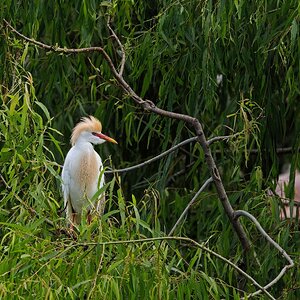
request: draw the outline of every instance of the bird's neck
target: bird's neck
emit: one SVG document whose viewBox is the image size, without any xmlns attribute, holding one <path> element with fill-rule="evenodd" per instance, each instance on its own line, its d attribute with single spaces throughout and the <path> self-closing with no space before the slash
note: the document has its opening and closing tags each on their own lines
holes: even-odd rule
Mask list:
<svg viewBox="0 0 300 300">
<path fill-rule="evenodd" d="M 72 146 L 76 148 L 74 149 L 77 149 L 83 152 L 89 152 L 94 150 L 93 145 L 89 142 L 82 140 L 78 140 L 74 146 Z"/>
</svg>

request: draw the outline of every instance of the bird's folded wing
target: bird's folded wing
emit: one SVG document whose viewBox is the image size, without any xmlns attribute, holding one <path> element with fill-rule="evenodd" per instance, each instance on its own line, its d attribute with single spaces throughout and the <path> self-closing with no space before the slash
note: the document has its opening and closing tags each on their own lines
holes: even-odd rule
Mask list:
<svg viewBox="0 0 300 300">
<path fill-rule="evenodd" d="M 63 168 L 62 177 L 62 187 L 64 202 L 64 209 L 70 210 L 68 209 L 72 208 L 69 206 L 71 205 L 70 200 L 70 175 L 67 168 Z"/>
</svg>

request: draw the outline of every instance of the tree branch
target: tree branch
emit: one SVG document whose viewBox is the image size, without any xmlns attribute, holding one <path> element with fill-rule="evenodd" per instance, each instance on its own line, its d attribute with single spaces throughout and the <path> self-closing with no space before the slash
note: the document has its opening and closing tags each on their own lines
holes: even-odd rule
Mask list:
<svg viewBox="0 0 300 300">
<path fill-rule="evenodd" d="M 203 190 L 213 181 L 212 177 L 211 177 L 205 181 L 205 182 L 194 196 L 190 202 L 188 204 L 182 213 L 179 218 L 176 222 L 173 227 L 170 231 L 168 235 L 169 236 L 171 236 L 174 232 L 176 228 L 182 220 L 186 214 L 187 212 L 194 202 L 198 197 Z"/>
<path fill-rule="evenodd" d="M 208 145 L 210 145 L 216 142 L 221 140 L 221 141 L 230 139 L 230 138 L 240 135 L 239 131 L 238 133 L 232 134 L 234 135 L 221 136 L 217 136 L 212 138 L 207 141 Z"/>
<path fill-rule="evenodd" d="M 294 151 L 296 152 L 300 152 L 300 147 L 298 150 L 294 150 L 293 147 L 280 147 L 275 149 L 276 154 L 280 155 L 293 153 Z M 264 150 L 258 149 L 251 149 L 247 150 L 250 155 L 256 155 L 259 153 L 263 153 Z M 224 152 L 221 150 L 217 149 L 213 152 L 218 154 Z M 221 137 L 215 137 L 217 138 L 212 138 L 213 142 L 217 141 L 221 139 Z M 224 151 L 232 151 L 229 149 L 225 148 Z M 229 137 L 231 137 L 232 136 L 227 136 Z M 225 139 L 227 138 L 223 138 Z"/>
<path fill-rule="evenodd" d="M 72 49 L 74 48 L 62 48 L 58 46 L 54 46 L 45 44 L 28 37 L 24 35 L 19 32 L 4 19 L 4 22 L 8 28 L 18 36 L 24 40 L 41 48 L 58 53 L 70 54 L 89 53 L 96 52 L 100 52 L 109 65 L 111 70 L 115 77 L 115 74 L 118 74 L 112 61 L 110 57 L 105 50 L 101 47 L 96 47 L 78 48 Z"/>
<path fill-rule="evenodd" d="M 269 283 L 265 286 L 264 285 L 264 289 L 268 289 L 269 288 L 279 281 L 282 276 L 286 273 L 288 269 L 294 267 L 294 263 L 290 256 L 287 254 L 285 250 L 268 235 L 254 216 L 246 211 L 241 210 L 237 210 L 236 212 L 235 210 L 235 214 L 234 218 L 237 219 L 242 216 L 249 218 L 255 225 L 259 231 L 273 247 L 275 247 L 286 259 L 289 263 L 289 265 L 284 266 L 284 267 L 278 275 Z M 250 296 L 254 296 L 260 293 L 262 291 L 258 291 L 254 293 L 247 296 L 249 297 Z"/>
<path fill-rule="evenodd" d="M 126 60 L 126 55 L 125 50 L 123 45 L 120 41 L 120 40 L 113 30 L 110 25 L 110 19 L 108 19 L 107 26 L 112 34 L 112 35 L 117 42 L 119 47 L 120 47 L 121 51 L 121 60 L 120 69 L 118 73 L 119 76 L 122 76 L 123 74 L 124 69 Z"/>
<path fill-rule="evenodd" d="M 162 153 L 144 162 L 127 168 L 112 170 L 105 171 L 105 174 L 120 173 L 122 173 L 134 170 L 135 169 L 142 167 L 153 162 L 174 151 L 180 147 L 184 146 L 184 145 L 197 140 L 197 137 L 192 137 L 174 146 Z"/>
<path fill-rule="evenodd" d="M 293 147 L 278 147 L 280 148 L 276 148 L 275 151 L 278 154 L 288 154 L 294 152 L 292 151 L 299 152 L 300 152 L 300 148 L 295 150 L 294 149 Z M 251 154 L 256 154 L 260 152 L 262 152 L 265 150 L 253 149 L 252 149 L 248 152 Z"/>
</svg>

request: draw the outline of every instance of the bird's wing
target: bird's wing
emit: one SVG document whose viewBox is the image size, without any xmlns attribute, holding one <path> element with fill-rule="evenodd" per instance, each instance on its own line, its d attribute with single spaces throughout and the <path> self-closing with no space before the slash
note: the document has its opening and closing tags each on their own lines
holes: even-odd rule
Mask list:
<svg viewBox="0 0 300 300">
<path fill-rule="evenodd" d="M 70 194 L 70 187 L 71 175 L 69 171 L 68 161 L 66 159 L 62 172 L 62 187 L 64 202 L 64 208 L 66 211 L 66 215 L 69 220 L 71 220 L 71 217 L 73 210 L 71 203 Z"/>
</svg>

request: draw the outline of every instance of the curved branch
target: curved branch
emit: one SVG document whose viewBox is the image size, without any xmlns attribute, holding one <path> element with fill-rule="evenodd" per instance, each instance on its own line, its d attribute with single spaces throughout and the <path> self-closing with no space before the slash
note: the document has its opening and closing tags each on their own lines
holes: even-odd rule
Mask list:
<svg viewBox="0 0 300 300">
<path fill-rule="evenodd" d="M 47 50 L 59 53 L 70 54 L 88 53 L 95 52 L 100 52 L 108 63 L 113 74 L 118 74 L 112 61 L 110 57 L 105 50 L 101 47 L 97 47 L 77 48 L 62 48 L 58 46 L 47 45 L 47 44 L 37 41 L 24 35 L 19 32 L 4 19 L 4 22 L 8 28 L 18 36 L 24 40 L 30 43 L 38 46 L 46 50 Z"/>
<path fill-rule="evenodd" d="M 246 211 L 242 210 L 237 210 L 236 212 L 235 210 L 234 218 L 238 218 L 242 216 L 244 216 L 248 218 L 254 223 L 257 228 L 266 239 L 271 244 L 287 259 L 291 266 L 291 267 L 294 266 L 294 262 L 293 261 L 283 248 L 272 239 L 265 231 L 257 220 L 253 215 Z"/>
<path fill-rule="evenodd" d="M 205 181 L 205 182 L 194 196 L 190 202 L 188 204 L 182 213 L 179 218 L 176 222 L 173 227 L 170 231 L 168 235 L 169 236 L 171 236 L 174 232 L 176 228 L 184 217 L 191 206 L 198 197 L 203 190 L 213 181 L 212 177 L 211 177 Z"/>
<path fill-rule="evenodd" d="M 110 25 L 110 21 L 108 18 L 107 26 L 112 34 L 112 35 L 117 42 L 119 47 L 120 47 L 121 51 L 121 60 L 120 69 L 118 73 L 120 77 L 121 75 L 122 77 L 124 69 L 126 60 L 126 55 L 124 47 L 120 40 L 113 30 Z"/>
<path fill-rule="evenodd" d="M 242 216 L 249 218 L 255 225 L 261 234 L 265 237 L 267 241 L 277 249 L 286 259 L 289 263 L 289 265 L 286 265 L 281 271 L 271 282 L 264 286 L 264 290 L 269 288 L 279 281 L 280 278 L 285 274 L 287 270 L 293 267 L 294 267 L 294 263 L 290 256 L 287 254 L 285 250 L 268 235 L 254 216 L 246 211 L 241 210 L 237 210 L 236 212 L 235 210 L 235 218 L 237 219 Z M 253 296 L 258 294 L 262 291 L 258 291 L 254 293 L 247 296 Z"/>
<path fill-rule="evenodd" d="M 197 137 L 192 137 L 174 146 L 162 153 L 142 163 L 126 168 L 114 170 L 105 171 L 105 174 L 120 173 L 122 173 L 134 170 L 135 169 L 142 167 L 153 162 L 174 151 L 180 147 L 184 146 L 184 145 L 192 142 L 197 140 Z"/>
</svg>

